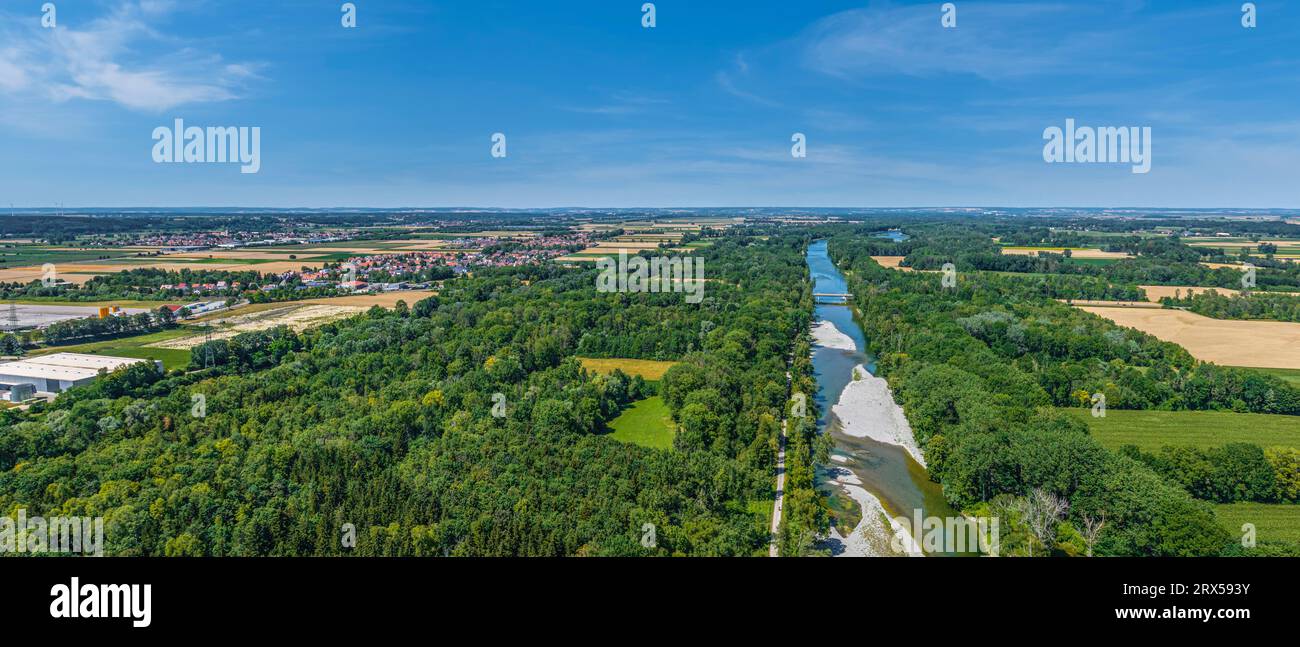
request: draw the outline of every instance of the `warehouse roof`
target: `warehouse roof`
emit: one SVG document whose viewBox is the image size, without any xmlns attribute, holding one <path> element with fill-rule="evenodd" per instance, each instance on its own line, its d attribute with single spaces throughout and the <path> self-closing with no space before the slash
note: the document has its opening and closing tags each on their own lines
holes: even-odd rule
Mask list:
<svg viewBox="0 0 1300 647">
<path fill-rule="evenodd" d="M 115 357 L 69 353 L 58 353 L 49 355 L 0 364 L 0 377 L 6 376 L 66 380 L 72 381 L 92 378 L 98 375 L 101 369 L 110 372 L 127 365 L 150 361 L 145 359 Z"/>
</svg>

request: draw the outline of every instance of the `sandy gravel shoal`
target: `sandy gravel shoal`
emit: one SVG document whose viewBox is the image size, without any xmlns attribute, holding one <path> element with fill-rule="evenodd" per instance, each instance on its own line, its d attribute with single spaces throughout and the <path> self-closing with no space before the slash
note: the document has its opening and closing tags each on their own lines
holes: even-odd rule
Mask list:
<svg viewBox="0 0 1300 647">
<path fill-rule="evenodd" d="M 1220 320 L 1181 310 L 1169 309 L 1099 307 L 1085 306 L 1079 308 L 1108 319 L 1120 325 L 1134 328 L 1182 346 L 1198 359 L 1222 365 L 1270 368 L 1300 368 L 1300 323 L 1264 321 Z"/>
<path fill-rule="evenodd" d="M 917 444 L 909 423 L 901 407 L 895 401 L 885 379 L 871 375 L 863 364 L 854 368 L 860 379 L 849 382 L 832 408 L 832 412 L 840 422 L 843 433 L 856 437 L 868 437 L 879 442 L 901 446 L 922 466 L 926 465 L 924 457 Z"/>
<path fill-rule="evenodd" d="M 841 535 L 837 528 L 832 527 L 829 533 L 832 539 L 840 545 L 842 552 L 835 553 L 835 557 L 860 557 L 899 556 L 900 552 L 894 549 L 895 542 L 904 547 L 906 556 L 920 557 L 925 555 L 899 523 L 888 516 L 878 498 L 861 486 L 861 482 L 850 470 L 837 466 L 829 471 L 827 483 L 839 488 L 857 503 L 861 512 L 860 522 L 849 532 L 848 538 Z"/>
<path fill-rule="evenodd" d="M 828 348 L 851 351 L 857 350 L 854 340 L 828 321 L 822 320 L 815 323 L 811 330 L 815 345 Z"/>
</svg>

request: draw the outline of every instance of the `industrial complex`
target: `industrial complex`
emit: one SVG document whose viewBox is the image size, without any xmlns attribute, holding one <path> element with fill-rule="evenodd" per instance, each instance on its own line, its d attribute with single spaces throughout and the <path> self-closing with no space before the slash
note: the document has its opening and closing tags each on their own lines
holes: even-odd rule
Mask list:
<svg viewBox="0 0 1300 647">
<path fill-rule="evenodd" d="M 56 394 L 76 386 L 89 384 L 99 377 L 124 367 L 144 362 L 152 362 L 161 373 L 163 364 L 156 360 L 117 357 L 61 352 L 0 364 L 0 398 L 12 402 L 21 402 L 32 397 L 44 394 Z"/>
</svg>

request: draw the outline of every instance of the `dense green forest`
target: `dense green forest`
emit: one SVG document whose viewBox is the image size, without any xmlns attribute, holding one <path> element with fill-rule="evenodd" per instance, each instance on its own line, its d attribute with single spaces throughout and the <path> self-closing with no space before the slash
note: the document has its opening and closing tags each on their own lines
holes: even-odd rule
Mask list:
<svg viewBox="0 0 1300 647">
<path fill-rule="evenodd" d="M 781 555 L 820 555 L 831 512 L 815 488 L 815 467 L 828 463 L 830 438 L 818 432 L 809 328 L 814 306 L 804 253 L 810 241 L 828 237 L 831 257 L 845 272 L 880 374 L 887 378 L 947 499 L 962 512 L 1006 518 L 1004 548 L 1046 546 L 1058 554 L 1141 555 L 1300 554 L 1291 544 L 1242 551 L 1218 521 L 1210 503 L 1300 501 L 1300 457 L 1294 449 L 1231 443 L 1219 448 L 1105 449 L 1083 422 L 1059 409 L 1090 406 L 1096 393 L 1112 408 L 1300 414 L 1300 389 L 1271 374 L 1198 362 L 1182 348 L 1063 304 L 1074 299 L 1142 300 L 1141 284 L 1237 286 L 1241 272 L 1199 264 L 1215 255 L 1168 236 L 1137 236 L 1110 221 L 1049 221 L 1043 228 L 946 216 L 803 228 L 761 224 L 709 235 L 713 245 L 693 251 L 709 268 L 703 304 L 688 304 L 681 293 L 601 293 L 593 270 L 546 265 L 482 269 L 448 284 L 437 297 L 380 309 L 302 332 L 280 327 L 198 344 L 187 369 L 160 375 L 150 367 L 131 367 L 62 394 L 52 404 L 0 410 L 0 514 L 104 516 L 109 555 L 766 555 L 778 437 L 788 423 L 784 515 L 777 542 Z M 94 279 L 76 290 L 86 298 L 164 298 L 163 283 L 264 280 L 257 273 L 132 271 Z M 660 394 L 676 428 L 672 450 L 647 448 L 611 439 L 608 424 L 631 404 Z M 1257 293 L 1245 298 L 1197 297 L 1171 303 L 1213 316 L 1285 319 L 1295 298 Z M 50 327 L 66 340 L 148 332 L 171 323 L 150 314 Z M 1090 265 L 1064 255 L 1002 256 L 994 237 L 1008 244 L 1100 247 L 1137 254 L 1136 258 Z M 1050 543 L 1031 537 L 1016 501 L 1058 496 L 1070 504 Z M 623 374 L 585 372 L 577 357 L 675 360 L 657 384 Z M 1261 288 L 1300 289 L 1297 266 L 1260 258 L 1258 278 Z M 871 255 L 905 256 L 904 265 L 923 270 L 957 265 L 957 286 L 945 289 L 938 273 L 884 270 Z M 898 243 L 871 234 L 900 225 L 913 237 Z M 1195 233 L 1220 226 L 1173 221 Z M 1278 236 L 1277 225 L 1255 224 L 1257 234 Z M 355 548 L 342 543 L 346 528 L 356 528 Z M 1099 519 L 1101 531 L 1084 542 L 1085 530 Z"/>
<path fill-rule="evenodd" d="M 735 236 L 704 250 L 712 279 L 702 304 L 686 304 L 680 294 L 597 293 L 594 271 L 536 267 L 481 272 L 434 297 L 392 310 L 379 309 L 299 334 L 281 328 L 195 349 L 195 370 L 164 375 L 130 368 L 61 395 L 51 406 L 0 412 L 0 511 L 105 517 L 108 553 L 120 555 L 748 555 L 766 552 L 766 510 L 771 510 L 772 468 L 781 420 L 789 402 L 785 373 L 793 357 L 804 357 L 811 302 L 799 239 L 776 237 L 767 242 Z M 587 374 L 573 357 L 579 352 L 682 361 L 659 385 L 681 429 L 674 450 L 660 452 L 607 438 L 606 422 L 651 388 L 637 378 Z M 808 486 L 789 504 L 793 551 L 825 521 Z M 798 480 L 811 482 L 809 435 L 800 427 L 793 444 L 806 454 Z M 794 361 L 797 385 L 811 393 L 810 369 Z M 339 541 L 346 523 L 357 528 L 357 547 L 348 550 Z M 647 524 L 653 524 L 655 541 L 645 542 Z"/>
<path fill-rule="evenodd" d="M 70 319 L 56 322 L 43 329 L 43 340 L 49 344 L 59 344 L 126 335 L 136 335 L 165 329 L 174 326 L 176 318 L 172 311 L 163 306 L 156 310 L 103 318 L 90 318 Z"/>
<path fill-rule="evenodd" d="M 1073 537 L 1089 520 L 1106 519 L 1095 548 L 1099 555 L 1214 555 L 1230 550 L 1230 537 L 1216 522 L 1211 506 L 1196 500 L 1155 461 L 1103 449 L 1082 423 L 1054 409 L 1089 404 L 1093 393 L 1104 393 L 1107 406 L 1116 408 L 1219 409 L 1300 415 L 1300 390 L 1264 373 L 1198 363 L 1181 348 L 1057 302 L 1059 279 L 969 271 L 984 239 L 951 227 L 932 238 L 895 243 L 871 237 L 863 230 L 829 229 L 831 256 L 846 273 L 880 369 L 902 403 L 935 478 L 952 504 L 967 510 L 1007 509 L 1006 498 L 1047 492 L 1070 503 L 1060 534 Z M 902 247 L 917 265 L 938 267 L 954 260 L 959 268 L 957 285 L 946 290 L 939 274 L 905 273 L 881 268 L 869 256 L 897 254 Z M 1278 486 L 1261 451 L 1250 464 L 1262 470 L 1256 488 L 1273 494 L 1244 494 L 1236 499 L 1276 496 Z"/>
<path fill-rule="evenodd" d="M 1138 293 L 1137 285 L 1178 285 L 1241 288 L 1242 269 L 1234 267 L 1209 267 L 1200 263 L 1241 261 L 1239 257 L 1223 257 L 1215 249 L 1189 246 L 1175 237 L 1092 237 L 1077 232 L 1017 233 L 995 222 L 950 221 L 939 223 L 911 223 L 907 231 L 917 234 L 910 240 L 900 242 L 882 241 L 874 244 L 875 254 L 905 256 L 904 266 L 922 270 L 937 270 L 950 261 L 961 271 L 982 271 L 1015 273 L 1045 281 L 1054 298 L 1081 299 L 1127 299 Z M 1000 237 L 1000 242 L 1061 247 L 1090 245 L 1109 250 L 1127 252 L 1137 256 L 1099 264 L 1084 262 L 1071 258 L 1068 251 L 1057 253 L 1042 252 L 1035 256 L 1003 254 L 995 237 Z M 1300 291 L 1300 264 L 1265 258 L 1247 258 L 1256 268 L 1256 288 L 1261 291 Z"/>
</svg>

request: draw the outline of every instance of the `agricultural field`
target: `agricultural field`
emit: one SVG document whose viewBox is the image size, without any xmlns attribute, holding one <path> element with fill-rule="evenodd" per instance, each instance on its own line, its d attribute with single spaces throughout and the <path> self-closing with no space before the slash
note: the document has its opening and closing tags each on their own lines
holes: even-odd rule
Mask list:
<svg viewBox="0 0 1300 647">
<path fill-rule="evenodd" d="M 19 305 L 62 306 L 85 308 L 96 308 L 110 306 L 118 306 L 125 309 L 135 308 L 155 310 L 165 304 L 184 304 L 183 300 L 157 301 L 151 301 L 122 299 L 98 301 L 71 301 L 54 297 L 45 298 L 41 297 L 10 300 L 0 302 L 0 307 L 4 307 L 11 303 Z"/>
<path fill-rule="evenodd" d="M 192 252 L 178 252 L 159 255 L 137 256 L 139 252 L 156 253 L 160 248 L 83 249 L 25 245 L 16 247 L 0 248 L 0 281 L 26 283 L 44 278 L 43 263 L 54 263 L 56 279 L 82 285 L 93 277 L 130 269 L 145 268 L 172 270 L 206 270 L 255 271 L 266 274 L 321 268 L 324 264 L 341 262 L 355 256 L 409 253 L 419 251 L 434 251 L 448 249 L 446 241 L 430 239 L 390 239 L 247 247 L 232 249 L 210 249 Z"/>
<path fill-rule="evenodd" d="M 578 357 L 579 360 L 585 369 L 595 373 L 606 374 L 618 369 L 630 376 L 640 376 L 648 381 L 657 381 L 661 379 L 666 371 L 677 362 L 635 359 L 609 358 L 588 358 Z"/>
<path fill-rule="evenodd" d="M 1276 376 L 1293 384 L 1300 388 L 1300 369 L 1276 369 L 1260 368 L 1256 370 Z"/>
<path fill-rule="evenodd" d="M 161 360 L 167 370 L 186 368 L 189 362 L 190 354 L 188 349 L 165 348 L 156 345 L 195 335 L 194 329 L 185 326 L 159 332 L 80 344 L 52 346 L 29 352 L 28 356 L 33 357 L 51 353 L 66 352 Z"/>
<path fill-rule="evenodd" d="M 613 431 L 610 436 L 617 440 L 655 449 L 671 449 L 675 430 L 668 407 L 660 396 L 654 396 L 634 403 L 609 424 Z"/>
<path fill-rule="evenodd" d="M 41 266 L 45 263 L 73 263 L 99 261 L 132 256 L 142 250 L 137 248 L 85 248 L 13 243 L 7 242 L 0 246 L 0 267 L 8 268 L 29 265 Z"/>
<path fill-rule="evenodd" d="M 264 330 L 283 325 L 299 332 L 303 330 L 361 313 L 374 306 L 393 308 L 398 301 L 405 301 L 409 307 L 423 299 L 437 294 L 432 291 L 397 291 L 383 293 L 312 299 L 302 301 L 249 304 L 211 314 L 192 320 L 190 324 L 203 324 L 203 329 L 193 325 L 187 326 L 188 334 L 149 343 L 148 348 L 187 350 L 210 338 L 215 340 L 229 338 L 241 333 Z"/>
<path fill-rule="evenodd" d="M 301 303 L 343 306 L 356 306 L 368 308 L 376 305 L 386 308 L 395 307 L 398 301 L 404 301 L 408 307 L 426 298 L 437 295 L 438 291 L 422 290 L 413 290 L 411 291 L 396 291 L 367 294 L 311 299 L 305 300 Z"/>
<path fill-rule="evenodd" d="M 1126 257 L 1100 258 L 1078 257 L 1072 257 L 1065 262 L 1065 264 L 1072 265 L 1103 266 L 1113 264 L 1122 260 Z"/>
<path fill-rule="evenodd" d="M 915 271 L 908 267 L 904 267 L 899 264 L 907 257 L 903 256 L 871 256 L 872 260 L 885 268 L 894 269 L 902 271 Z"/>
<path fill-rule="evenodd" d="M 1159 303 L 1162 298 L 1167 297 L 1173 298 L 1177 296 L 1186 297 L 1204 292 L 1213 291 L 1225 296 L 1234 296 L 1240 293 L 1235 289 L 1214 287 L 1174 286 L 1142 285 L 1138 286 L 1146 292 L 1147 300 L 1154 303 Z"/>
<path fill-rule="evenodd" d="M 1300 369 L 1300 323 L 1267 321 L 1229 320 L 1216 319 L 1181 310 L 1169 309 L 1079 306 L 1083 310 L 1108 319 L 1122 326 L 1131 327 L 1182 346 L 1198 359 L 1223 365 L 1271 368 Z"/>
<path fill-rule="evenodd" d="M 1109 252 L 1094 248 L 1035 247 L 1003 246 L 1000 252 L 1005 255 L 1022 255 L 1035 256 L 1043 252 L 1061 254 L 1069 248 L 1072 259 L 1116 259 L 1133 258 L 1130 254 L 1122 252 Z"/>
<path fill-rule="evenodd" d="M 1300 504 L 1273 504 L 1249 502 L 1228 504 L 1218 504 L 1214 506 L 1218 520 L 1235 537 L 1241 535 L 1243 524 L 1249 523 L 1255 526 L 1257 541 L 1282 541 L 1296 543 L 1300 542 Z"/>
<path fill-rule="evenodd" d="M 1216 447 L 1235 442 L 1253 443 L 1263 447 L 1278 446 L 1300 447 L 1300 422 L 1293 416 L 1209 411 L 1139 411 L 1108 409 L 1105 417 L 1093 418 L 1090 409 L 1071 409 L 1064 410 L 1089 424 L 1092 435 L 1112 450 L 1131 444 L 1147 452 L 1158 450 L 1162 446 L 1194 446 L 1202 448 Z"/>
<path fill-rule="evenodd" d="M 242 333 L 265 330 L 279 326 L 287 326 L 297 332 L 364 312 L 367 308 L 354 305 L 327 305 L 302 302 L 273 303 L 274 307 L 263 309 L 237 309 L 204 322 L 212 329 L 197 331 L 191 327 L 188 335 L 159 341 L 149 344 L 149 348 L 187 350 L 208 340 L 228 339 Z"/>
</svg>

